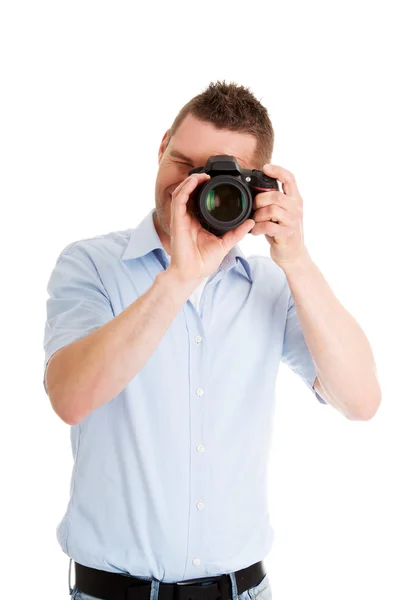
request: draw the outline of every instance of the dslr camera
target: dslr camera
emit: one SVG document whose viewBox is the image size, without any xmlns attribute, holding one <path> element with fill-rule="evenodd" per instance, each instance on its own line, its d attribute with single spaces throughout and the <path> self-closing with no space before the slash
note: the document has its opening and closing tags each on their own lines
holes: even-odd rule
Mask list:
<svg viewBox="0 0 400 600">
<path fill-rule="evenodd" d="M 253 217 L 254 212 L 253 205 L 253 199 L 258 193 L 270 190 L 280 190 L 277 179 L 269 177 L 259 170 L 250 170 L 241 168 L 235 157 L 227 155 L 210 156 L 205 165 L 189 170 L 188 175 L 196 173 L 206 173 L 211 176 L 209 180 L 197 186 L 191 195 L 191 199 L 194 203 L 196 216 L 203 228 L 219 237 L 223 236 L 226 232 L 239 226 L 248 219 Z"/>
</svg>

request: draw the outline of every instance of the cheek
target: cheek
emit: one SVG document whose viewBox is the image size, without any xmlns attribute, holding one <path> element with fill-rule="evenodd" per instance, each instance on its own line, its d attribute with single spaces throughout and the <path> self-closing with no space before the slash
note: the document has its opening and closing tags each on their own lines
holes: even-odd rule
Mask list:
<svg viewBox="0 0 400 600">
<path fill-rule="evenodd" d="M 167 193 L 171 192 L 181 183 L 188 177 L 188 172 L 189 168 L 184 165 L 173 165 L 171 164 L 159 171 L 160 179 L 162 182 L 162 187 Z"/>
<path fill-rule="evenodd" d="M 168 173 L 159 171 L 157 175 L 155 186 L 156 195 L 159 200 L 163 199 L 168 196 L 168 192 L 167 188 L 173 184 L 170 178 Z"/>
</svg>

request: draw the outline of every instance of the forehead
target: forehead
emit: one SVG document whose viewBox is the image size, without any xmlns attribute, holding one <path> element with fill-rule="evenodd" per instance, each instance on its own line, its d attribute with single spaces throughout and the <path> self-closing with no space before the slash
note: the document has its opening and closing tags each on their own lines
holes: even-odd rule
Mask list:
<svg viewBox="0 0 400 600">
<path fill-rule="evenodd" d="M 189 114 L 181 124 L 172 138 L 169 145 L 170 151 L 175 150 L 189 158 L 194 165 L 204 165 L 209 157 L 215 155 L 234 155 L 245 168 L 253 168 L 253 158 L 256 147 L 256 141 L 255 137 L 249 134 L 222 129 L 218 129 L 210 123 L 200 121 Z"/>
</svg>

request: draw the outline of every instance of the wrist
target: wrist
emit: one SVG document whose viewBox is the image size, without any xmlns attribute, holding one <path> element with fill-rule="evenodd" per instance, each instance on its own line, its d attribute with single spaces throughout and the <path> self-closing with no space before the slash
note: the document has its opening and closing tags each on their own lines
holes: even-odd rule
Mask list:
<svg viewBox="0 0 400 600">
<path fill-rule="evenodd" d="M 292 275 L 297 273 L 301 273 L 310 269 L 310 268 L 314 263 L 307 250 L 295 260 L 286 262 L 286 263 L 279 264 L 280 268 L 284 271 L 285 275 Z"/>
<path fill-rule="evenodd" d="M 185 298 L 189 298 L 192 293 L 199 284 L 201 280 L 189 280 L 183 279 L 177 270 L 173 267 L 169 266 L 166 270 L 159 273 L 157 277 L 165 284 L 168 292 L 170 291 L 176 294 L 177 293 L 185 297 Z"/>
</svg>

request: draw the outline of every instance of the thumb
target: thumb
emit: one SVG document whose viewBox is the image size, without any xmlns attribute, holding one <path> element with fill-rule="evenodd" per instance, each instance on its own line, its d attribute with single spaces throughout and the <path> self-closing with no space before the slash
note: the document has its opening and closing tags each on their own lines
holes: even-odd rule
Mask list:
<svg viewBox="0 0 400 600">
<path fill-rule="evenodd" d="M 236 228 L 225 233 L 221 238 L 224 244 L 227 253 L 243 238 L 245 234 L 249 233 L 255 225 L 255 221 L 252 219 L 247 219 L 246 221 Z"/>
</svg>

